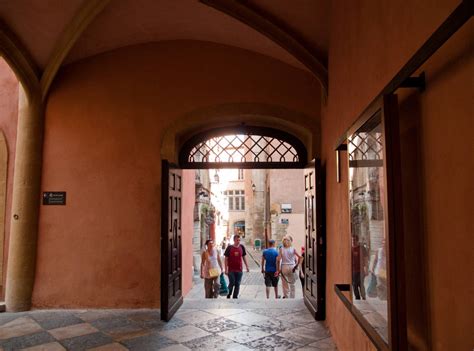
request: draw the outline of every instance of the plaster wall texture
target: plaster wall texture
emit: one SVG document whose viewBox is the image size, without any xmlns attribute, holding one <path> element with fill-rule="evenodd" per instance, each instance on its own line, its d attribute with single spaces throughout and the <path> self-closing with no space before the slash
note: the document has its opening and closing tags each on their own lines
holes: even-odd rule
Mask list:
<svg viewBox="0 0 474 351">
<path fill-rule="evenodd" d="M 195 170 L 183 170 L 183 184 L 182 207 L 184 215 L 182 218 L 182 270 L 183 274 L 182 279 L 182 288 L 184 296 L 190 291 L 193 285 L 193 249 L 192 240 L 194 233 L 194 225 L 193 214 L 195 203 Z"/>
<path fill-rule="evenodd" d="M 273 59 L 246 51 L 216 44 L 188 41 L 174 41 L 135 46 L 111 52 L 70 65 L 61 71 L 53 86 L 47 102 L 46 111 L 42 190 L 67 190 L 68 206 L 40 207 L 38 254 L 33 301 L 34 307 L 155 307 L 159 305 L 160 268 L 160 188 L 161 180 L 160 151 L 162 147 L 162 138 L 168 126 L 193 110 L 237 102 L 277 105 L 309 115 L 317 123 L 319 115 L 319 88 L 316 81 L 308 74 Z M 191 211 L 183 216 L 193 217 Z"/>
<path fill-rule="evenodd" d="M 269 176 L 271 192 L 270 199 L 271 204 L 276 203 L 283 204 L 281 203 L 291 204 L 293 213 L 304 213 L 304 172 L 300 169 L 272 169 Z"/>
<path fill-rule="evenodd" d="M 474 344 L 473 335 L 469 331 L 474 323 L 472 312 L 472 289 L 466 286 L 467 277 L 473 274 L 472 235 L 474 231 L 472 217 L 472 175 L 474 162 L 472 153 L 459 150 L 460 141 L 472 139 L 473 121 L 473 52 L 472 48 L 473 24 L 471 20 L 420 68 L 427 73 L 427 90 L 421 94 L 399 90 L 400 104 L 403 191 L 406 221 L 405 232 L 412 236 L 407 240 L 416 243 L 415 250 L 409 246 L 406 251 L 407 261 L 418 274 L 418 279 L 408 266 L 406 291 L 414 292 L 413 288 L 424 284 L 424 296 L 410 293 L 407 299 L 408 313 L 409 341 L 415 349 L 450 350 L 470 349 Z M 346 167 L 342 167 L 342 183 L 337 183 L 334 150 L 336 142 L 405 63 L 454 9 L 458 1 L 438 1 L 435 7 L 431 1 L 381 3 L 368 0 L 350 2 L 336 1 L 332 4 L 330 52 L 329 58 L 330 96 L 322 117 L 322 159 L 326 174 L 327 244 L 327 321 L 339 349 L 369 350 L 374 348 L 333 291 L 334 283 L 350 283 L 350 240 L 348 210 L 348 177 Z M 417 215 L 409 215 L 407 209 L 418 210 Z M 420 206 L 407 203 L 409 196 Z M 343 153 L 342 166 L 347 161 Z"/>
<path fill-rule="evenodd" d="M 8 241 L 9 237 L 12 199 L 13 179 L 14 166 L 16 143 L 17 123 L 18 117 L 18 105 L 19 83 L 15 75 L 6 62 L 0 56 L 0 129 L 4 134 L 7 145 L 8 156 L 7 166 L 6 199 L 1 201 L 6 201 L 4 214 L 5 222 L 4 228 L 5 238 L 3 249 L 3 267 L 2 288 L 0 294 L 4 299 L 4 293 L 6 272 L 6 268 L 8 252 Z"/>
</svg>

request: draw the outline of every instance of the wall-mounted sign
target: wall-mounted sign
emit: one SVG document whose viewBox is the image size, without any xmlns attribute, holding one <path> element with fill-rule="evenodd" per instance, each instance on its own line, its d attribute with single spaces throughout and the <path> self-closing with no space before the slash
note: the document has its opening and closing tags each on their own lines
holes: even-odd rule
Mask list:
<svg viewBox="0 0 474 351">
<path fill-rule="evenodd" d="M 292 213 L 292 204 L 288 204 L 282 203 L 281 206 L 281 213 Z"/>
<path fill-rule="evenodd" d="M 66 205 L 66 192 L 43 192 L 43 205 Z"/>
</svg>

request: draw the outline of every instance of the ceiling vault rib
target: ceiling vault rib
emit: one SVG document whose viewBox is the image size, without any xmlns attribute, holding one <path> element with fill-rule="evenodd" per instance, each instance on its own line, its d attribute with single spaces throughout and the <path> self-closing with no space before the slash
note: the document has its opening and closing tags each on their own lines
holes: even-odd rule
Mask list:
<svg viewBox="0 0 474 351">
<path fill-rule="evenodd" d="M 54 79 L 60 67 L 74 45 L 88 26 L 107 5 L 111 0 L 86 0 L 70 22 L 65 28 L 57 42 L 43 73 L 40 81 L 43 101 L 45 100 L 52 82 Z"/>
<path fill-rule="evenodd" d="M 34 94 L 39 92 L 39 75 L 40 75 L 38 67 L 27 49 L 23 45 L 15 34 L 4 22 L 0 20 L 0 54 L 7 62 L 28 94 Z"/>
<path fill-rule="evenodd" d="M 200 0 L 200 2 L 216 9 L 240 21 L 269 38 L 288 52 L 309 69 L 321 84 L 324 96 L 327 96 L 328 90 L 328 73 L 327 69 L 301 42 L 264 16 L 258 13 L 244 4 L 238 1 L 218 0 Z"/>
</svg>

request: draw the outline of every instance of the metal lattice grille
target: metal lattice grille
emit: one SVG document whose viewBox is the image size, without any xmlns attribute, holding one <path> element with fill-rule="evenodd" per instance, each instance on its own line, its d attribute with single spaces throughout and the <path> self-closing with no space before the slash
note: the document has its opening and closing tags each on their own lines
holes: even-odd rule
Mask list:
<svg viewBox="0 0 474 351">
<path fill-rule="evenodd" d="M 188 158 L 188 163 L 271 163 L 277 163 L 300 162 L 299 156 L 295 148 L 287 142 L 274 137 L 258 135 L 231 135 L 219 136 L 200 142 L 191 149 Z"/>
<path fill-rule="evenodd" d="M 349 161 L 369 160 L 383 160 L 383 148 L 382 133 L 366 133 L 357 133 L 352 137 L 348 139 Z"/>
</svg>

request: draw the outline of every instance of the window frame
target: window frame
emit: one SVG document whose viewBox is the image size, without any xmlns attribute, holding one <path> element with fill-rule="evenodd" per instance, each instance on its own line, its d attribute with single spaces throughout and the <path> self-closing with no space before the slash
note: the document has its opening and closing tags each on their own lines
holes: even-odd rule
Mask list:
<svg viewBox="0 0 474 351">
<path fill-rule="evenodd" d="M 356 319 L 366 332 L 369 337 L 380 350 L 393 350 L 406 349 L 407 345 L 405 285 L 404 263 L 403 212 L 401 193 L 400 139 L 398 121 L 398 100 L 396 94 L 387 94 L 378 99 L 370 106 L 364 112 L 348 131 L 346 141 L 378 113 L 382 114 L 381 119 L 383 139 L 383 184 L 385 188 L 385 195 L 383 203 L 384 209 L 384 230 L 386 237 L 387 291 L 387 302 L 388 314 L 387 318 L 388 336 L 388 343 L 386 343 L 372 325 L 365 319 L 357 306 L 353 304 L 352 278 L 351 276 L 350 293 L 351 313 L 355 308 L 357 314 Z M 349 219 L 348 238 L 350 257 L 348 264 L 352 273 L 352 241 L 350 207 L 348 202 Z M 349 176 L 349 157 L 347 157 L 346 169 Z M 348 177 L 347 192 L 349 201 L 349 194 L 350 180 Z"/>
</svg>

